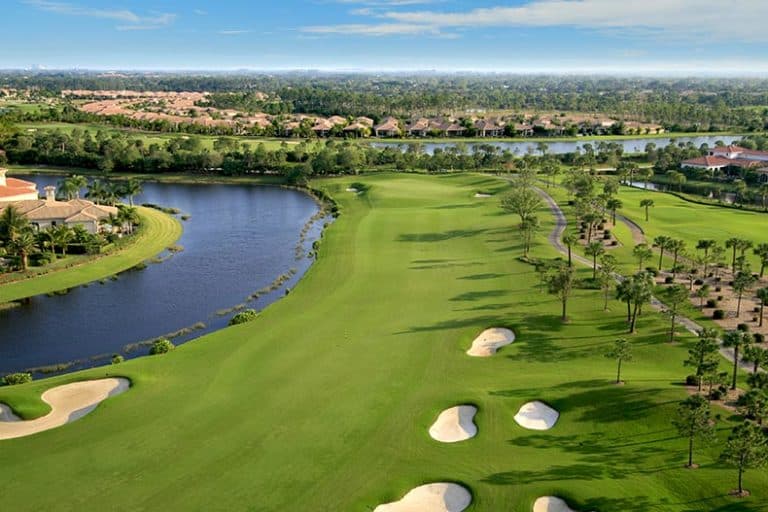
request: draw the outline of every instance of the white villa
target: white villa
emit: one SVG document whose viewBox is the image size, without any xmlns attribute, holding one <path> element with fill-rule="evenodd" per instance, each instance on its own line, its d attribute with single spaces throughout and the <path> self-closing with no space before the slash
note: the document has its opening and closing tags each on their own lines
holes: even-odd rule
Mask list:
<svg viewBox="0 0 768 512">
<path fill-rule="evenodd" d="M 7 169 L 0 169 L 0 211 L 11 205 L 27 218 L 35 229 L 43 229 L 53 226 L 66 225 L 71 227 L 79 225 L 92 234 L 102 231 L 100 223 L 111 215 L 117 215 L 118 211 L 117 207 L 97 205 L 90 201 L 82 199 L 76 199 L 68 201 L 57 201 L 55 197 L 56 188 L 52 186 L 45 187 L 46 199 L 39 199 L 36 184 L 22 180 L 6 177 Z"/>
</svg>

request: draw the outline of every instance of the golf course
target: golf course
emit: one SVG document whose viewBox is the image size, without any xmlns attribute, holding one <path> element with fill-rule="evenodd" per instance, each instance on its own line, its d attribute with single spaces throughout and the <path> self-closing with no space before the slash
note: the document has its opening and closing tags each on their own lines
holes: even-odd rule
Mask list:
<svg viewBox="0 0 768 512">
<path fill-rule="evenodd" d="M 746 471 L 744 478 L 751 497 L 731 497 L 738 473 L 718 458 L 731 428 L 742 420 L 734 411 L 713 406 L 717 440 L 696 445 L 697 470 L 687 469 L 688 443 L 672 424 L 679 403 L 688 397 L 683 363 L 696 337 L 682 330 L 676 344 L 668 343 L 669 319 L 648 306 L 639 317 L 636 334 L 627 335 L 627 306 L 613 299 L 604 312 L 602 290 L 575 288 L 568 303 L 568 323 L 561 320 L 561 301 L 546 291 L 534 266 L 519 259 L 523 252 L 517 217 L 500 208 L 500 198 L 511 186 L 499 177 L 465 173 L 437 175 L 385 173 L 311 181 L 338 202 L 341 214 L 319 241 L 317 260 L 291 293 L 262 311 L 256 320 L 212 333 L 162 354 L 0 389 L 0 399 L 23 421 L 46 417 L 52 406 L 40 397 L 49 389 L 86 380 L 127 379 L 131 387 L 107 398 L 76 421 L 30 435 L 0 441 L 0 465 L 5 471 L 0 490 L 8 510 L 130 510 L 369 511 L 399 500 L 418 487 L 441 482 L 461 500 L 469 499 L 468 512 L 514 512 L 537 510 L 563 499 L 573 511 L 624 512 L 768 511 L 768 474 L 760 469 Z M 761 236 L 767 216 L 692 204 L 657 192 L 648 224 L 638 203 L 650 193 L 622 188 L 623 214 L 641 224 L 648 237 L 674 234 L 694 244 L 701 237 Z M 542 206 L 530 256 L 549 259 L 563 256 L 546 240 L 557 222 Z M 620 336 L 630 339 L 634 358 L 622 368 L 623 385 L 616 385 L 616 361 L 604 356 Z M 178 227 L 158 218 L 151 222 L 164 222 L 154 253 L 168 245 Z M 68 286 L 64 278 L 35 287 L 35 293 Z M 5 285 L 0 287 L 0 303 L 22 294 Z M 616 233 L 624 247 L 633 245 L 627 228 Z M 576 266 L 578 279 L 592 276 L 589 266 Z"/>
</svg>

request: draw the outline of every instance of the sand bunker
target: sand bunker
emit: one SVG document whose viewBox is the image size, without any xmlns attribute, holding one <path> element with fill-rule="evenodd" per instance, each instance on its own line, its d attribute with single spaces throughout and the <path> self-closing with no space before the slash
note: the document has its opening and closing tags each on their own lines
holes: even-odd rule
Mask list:
<svg viewBox="0 0 768 512">
<path fill-rule="evenodd" d="M 10 439 L 27 436 L 47 430 L 52 429 L 77 420 L 94 410 L 103 400 L 126 391 L 130 386 L 130 382 L 123 378 L 109 378 L 105 379 L 77 382 L 52 388 L 44 392 L 41 399 L 51 406 L 51 412 L 45 416 L 34 420 L 22 421 L 5 404 L 0 404 L 0 439 Z"/>
<path fill-rule="evenodd" d="M 461 405 L 444 410 L 438 417 L 436 421 L 429 430 L 429 433 L 432 438 L 443 443 L 453 443 L 463 441 L 474 437 L 477 433 L 477 428 L 473 420 L 477 412 L 477 408 L 470 405 Z"/>
<path fill-rule="evenodd" d="M 479 336 L 475 338 L 471 347 L 467 352 L 468 355 L 476 357 L 489 357 L 495 354 L 498 349 L 504 346 L 511 344 L 515 339 L 515 335 L 513 331 L 505 328 L 489 328 L 482 332 Z"/>
<path fill-rule="evenodd" d="M 493 196 L 491 194 L 483 193 L 477 193 L 473 196 L 476 198 L 489 198 Z"/>
<path fill-rule="evenodd" d="M 463 486 L 451 483 L 433 483 L 418 487 L 410 491 L 399 501 L 381 505 L 375 508 L 373 512 L 462 512 L 471 504 L 471 495 Z"/>
<path fill-rule="evenodd" d="M 526 429 L 537 430 L 548 430 L 552 428 L 560 417 L 558 412 L 542 402 L 538 401 L 533 401 L 523 405 L 514 418 L 517 423 Z"/>
<path fill-rule="evenodd" d="M 357 193 L 361 192 L 356 188 L 350 187 L 345 190 L 348 192 Z"/>
<path fill-rule="evenodd" d="M 565 501 L 556 497 L 548 496 L 546 497 L 541 497 L 536 500 L 533 507 L 533 512 L 576 512 L 569 507 Z"/>
</svg>

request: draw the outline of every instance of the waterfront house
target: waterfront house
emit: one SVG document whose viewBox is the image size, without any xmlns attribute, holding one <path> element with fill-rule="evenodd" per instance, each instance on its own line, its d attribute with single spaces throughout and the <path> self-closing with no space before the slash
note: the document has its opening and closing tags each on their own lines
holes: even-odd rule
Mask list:
<svg viewBox="0 0 768 512">
<path fill-rule="evenodd" d="M 6 176 L 7 169 L 0 167 L 0 207 L 10 202 L 26 200 L 34 200 L 38 198 L 38 193 L 36 184 L 32 182 Z"/>
</svg>

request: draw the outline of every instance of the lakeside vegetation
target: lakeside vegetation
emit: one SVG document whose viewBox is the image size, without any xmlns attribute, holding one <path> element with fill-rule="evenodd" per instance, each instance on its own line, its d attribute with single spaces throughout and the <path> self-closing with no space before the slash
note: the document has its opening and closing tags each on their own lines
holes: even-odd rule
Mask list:
<svg viewBox="0 0 768 512">
<path fill-rule="evenodd" d="M 747 471 L 744 482 L 753 495 L 738 502 L 727 493 L 736 486 L 736 470 L 719 459 L 727 444 L 731 455 L 738 447 L 726 440 L 741 418 L 714 405 L 715 439 L 695 445 L 696 472 L 688 469 L 688 440 L 672 421 L 686 396 L 684 362 L 697 339 L 685 333 L 669 345 L 669 320 L 649 309 L 637 317 L 636 335 L 626 336 L 626 306 L 610 297 L 608 311 L 603 310 L 602 291 L 575 287 L 569 297 L 568 322 L 562 323 L 560 299 L 541 290 L 539 272 L 516 257 L 523 252 L 514 217 L 503 213 L 498 200 L 510 186 L 497 178 L 465 174 L 438 176 L 385 174 L 311 182 L 337 199 L 343 214 L 326 233 L 319 247 L 320 258 L 290 295 L 266 309 L 253 321 L 214 333 L 165 354 L 0 390 L 0 398 L 25 417 L 39 416 L 48 410 L 38 397 L 41 390 L 66 382 L 118 374 L 132 379 L 131 391 L 106 402 L 78 424 L 3 444 L 0 461 L 6 467 L 24 465 L 25 477 L 4 483 L 8 506 L 68 504 L 82 510 L 101 509 L 119 501 L 125 508 L 241 508 L 252 504 L 269 510 L 366 509 L 397 498 L 419 483 L 449 478 L 472 489 L 472 510 L 528 510 L 538 496 L 557 494 L 582 510 L 678 510 L 677 503 L 693 503 L 706 510 L 735 511 L 759 505 L 768 487 L 765 472 Z M 478 437 L 450 447 L 433 442 L 426 433 L 438 412 L 459 402 L 477 405 Z M 544 434 L 516 428 L 513 417 L 521 404 L 533 399 L 545 400 L 562 414 L 556 427 Z M 465 355 L 473 337 L 488 326 L 508 326 L 518 338 L 495 357 L 479 360 Z M 559 255 L 544 238 L 555 226 L 552 217 L 537 209 L 539 228 L 531 240 L 530 257 L 550 259 Z M 621 369 L 622 386 L 616 386 L 617 357 L 606 358 L 620 335 L 630 339 L 633 359 Z M 199 484 L 180 493 L 159 492 L 194 477 Z M 140 472 L 144 478 L 125 495 L 124 480 Z M 49 468 L 70 467 L 78 469 L 51 480 Z M 593 275 L 590 267 L 576 267 L 575 278 L 585 281 Z M 196 446 L 204 438 L 206 448 L 178 453 L 177 446 Z M 172 454 L 176 462 L 172 475 L 161 462 Z M 365 186 L 362 195 L 345 192 L 354 184 Z M 478 189 L 493 194 L 494 198 L 474 198 Z M 71 497 L 74 482 L 86 493 Z M 258 405 L 259 415 L 243 412 Z M 206 479 L 195 478 L 205 466 Z M 142 450 L 131 448 L 141 438 Z"/>
</svg>

